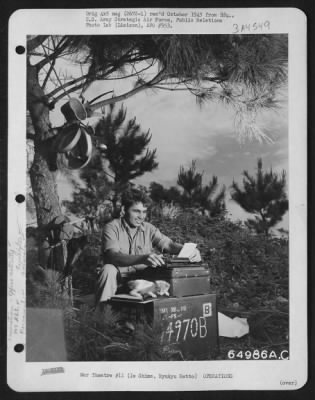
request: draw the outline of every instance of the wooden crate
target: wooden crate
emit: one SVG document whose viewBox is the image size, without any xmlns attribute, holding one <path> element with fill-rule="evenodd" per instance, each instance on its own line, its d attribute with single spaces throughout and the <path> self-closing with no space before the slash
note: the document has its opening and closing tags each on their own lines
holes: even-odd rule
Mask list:
<svg viewBox="0 0 315 400">
<path fill-rule="evenodd" d="M 176 344 L 186 357 L 191 357 L 195 359 L 209 359 L 211 355 L 217 351 L 218 341 L 218 328 L 216 298 L 216 294 L 207 294 L 203 295 L 189 296 L 180 298 L 174 297 L 161 297 L 157 299 L 138 302 L 113 297 L 111 302 L 114 309 L 123 313 L 128 316 L 128 320 L 136 324 L 142 321 L 147 321 L 155 327 L 157 332 L 161 332 L 161 344 L 168 345 Z"/>
</svg>

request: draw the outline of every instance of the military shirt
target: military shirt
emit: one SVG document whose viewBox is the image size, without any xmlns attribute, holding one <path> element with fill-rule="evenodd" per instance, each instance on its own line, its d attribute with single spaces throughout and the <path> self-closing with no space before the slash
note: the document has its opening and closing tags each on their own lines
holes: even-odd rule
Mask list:
<svg viewBox="0 0 315 400">
<path fill-rule="evenodd" d="M 154 247 L 163 252 L 164 248 L 168 247 L 172 240 L 160 232 L 160 230 L 150 223 L 144 222 L 135 230 L 131 229 L 123 218 L 115 219 L 107 224 L 104 228 L 102 236 L 102 249 L 105 261 L 106 263 L 106 252 L 109 250 L 114 250 L 123 254 L 136 255 L 142 255 L 151 253 Z"/>
</svg>

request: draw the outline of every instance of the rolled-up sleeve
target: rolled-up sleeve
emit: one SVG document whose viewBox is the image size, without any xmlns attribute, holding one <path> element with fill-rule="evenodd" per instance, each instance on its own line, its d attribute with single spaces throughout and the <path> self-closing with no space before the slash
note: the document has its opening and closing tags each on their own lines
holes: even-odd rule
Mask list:
<svg viewBox="0 0 315 400">
<path fill-rule="evenodd" d="M 102 237 L 102 249 L 103 253 L 105 253 L 109 250 L 110 250 L 120 251 L 119 241 L 117 229 L 113 226 L 111 224 L 107 224 L 104 228 L 103 230 Z"/>
<path fill-rule="evenodd" d="M 159 249 L 162 253 L 164 249 L 168 249 L 170 244 L 172 243 L 172 240 L 168 237 L 160 232 L 160 230 L 152 225 L 151 226 L 151 239 L 153 246 Z"/>
</svg>

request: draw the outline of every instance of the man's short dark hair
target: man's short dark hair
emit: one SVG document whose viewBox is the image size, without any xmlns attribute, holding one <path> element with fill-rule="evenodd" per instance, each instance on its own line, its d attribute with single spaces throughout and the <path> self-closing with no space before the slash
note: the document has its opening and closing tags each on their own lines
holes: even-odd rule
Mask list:
<svg viewBox="0 0 315 400">
<path fill-rule="evenodd" d="M 138 189 L 128 189 L 122 194 L 121 201 L 121 205 L 125 207 L 126 211 L 127 210 L 133 205 L 137 203 L 141 203 L 145 206 L 147 207 L 151 205 L 151 200 L 147 194 L 143 191 Z"/>
</svg>

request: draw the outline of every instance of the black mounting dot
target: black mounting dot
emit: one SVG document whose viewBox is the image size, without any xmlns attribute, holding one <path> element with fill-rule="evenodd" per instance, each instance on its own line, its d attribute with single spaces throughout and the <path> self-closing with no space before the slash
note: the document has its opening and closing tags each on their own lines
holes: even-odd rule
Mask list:
<svg viewBox="0 0 315 400">
<path fill-rule="evenodd" d="M 21 194 L 18 194 L 15 198 L 16 202 L 19 203 L 23 203 L 25 200 L 25 196 Z"/>
<path fill-rule="evenodd" d="M 25 53 L 25 47 L 20 45 L 18 46 L 16 46 L 15 50 L 17 54 L 18 54 L 20 55 Z"/>
<path fill-rule="evenodd" d="M 14 347 L 14 351 L 18 353 L 22 352 L 24 349 L 24 345 L 22 344 L 16 344 Z"/>
</svg>

